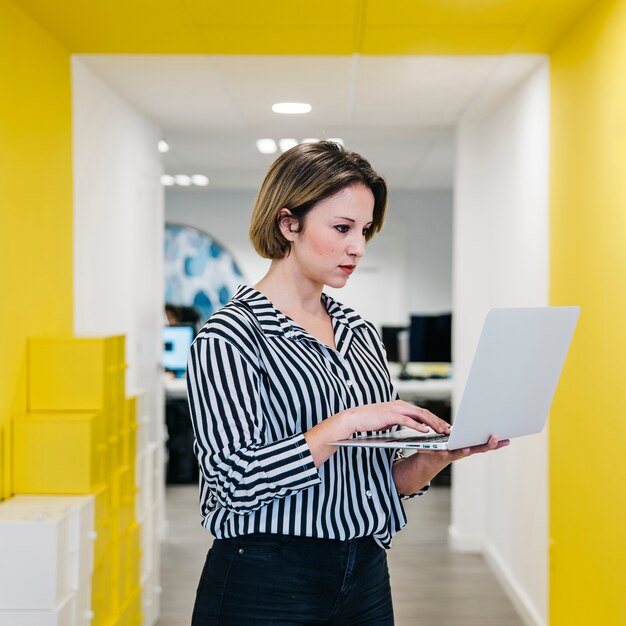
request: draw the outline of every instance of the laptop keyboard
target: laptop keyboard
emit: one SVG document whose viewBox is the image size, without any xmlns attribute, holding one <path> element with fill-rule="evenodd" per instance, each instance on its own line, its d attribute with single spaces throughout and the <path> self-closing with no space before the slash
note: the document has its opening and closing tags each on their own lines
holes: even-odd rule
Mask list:
<svg viewBox="0 0 626 626">
<path fill-rule="evenodd" d="M 430 436 L 426 435 L 428 436 L 418 438 L 429 442 L 432 441 L 437 442 L 442 441 L 446 441 L 449 439 L 449 435 L 434 435 Z"/>
</svg>

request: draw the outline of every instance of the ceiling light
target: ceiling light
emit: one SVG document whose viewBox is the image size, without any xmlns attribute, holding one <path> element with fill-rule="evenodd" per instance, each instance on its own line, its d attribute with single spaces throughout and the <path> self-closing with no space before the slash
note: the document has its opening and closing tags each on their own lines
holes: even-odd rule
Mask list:
<svg viewBox="0 0 626 626">
<path fill-rule="evenodd" d="M 309 143 L 315 143 L 320 141 L 319 138 L 306 138 L 302 140 L 303 145 L 304 144 Z"/>
<path fill-rule="evenodd" d="M 310 112 L 312 109 L 311 105 L 306 103 L 286 102 L 276 103 L 272 105 L 272 109 L 275 113 L 288 114 L 302 114 Z"/>
<path fill-rule="evenodd" d="M 342 138 L 328 138 L 327 141 L 330 141 L 338 144 L 342 146 L 344 145 L 344 142 Z"/>
<path fill-rule="evenodd" d="M 191 184 L 191 177 L 187 175 L 180 174 L 175 176 L 175 181 L 177 185 L 182 186 L 190 186 Z"/>
<path fill-rule="evenodd" d="M 266 138 L 262 139 L 258 139 L 256 142 L 257 148 L 261 154 L 275 154 L 277 151 L 277 146 L 275 140 L 270 138 Z"/>
<path fill-rule="evenodd" d="M 158 150 L 160 153 L 164 153 L 168 152 L 170 148 L 169 144 L 165 141 L 161 139 L 158 143 Z"/>
<path fill-rule="evenodd" d="M 209 178 L 207 176 L 199 174 L 196 174 L 191 176 L 191 181 L 194 185 L 199 186 L 208 186 L 209 182 Z"/>
<path fill-rule="evenodd" d="M 281 138 L 283 139 L 279 139 L 279 145 L 281 152 L 284 152 L 297 145 L 298 145 L 298 141 L 294 138 Z"/>
<path fill-rule="evenodd" d="M 160 179 L 161 184 L 165 186 L 171 186 L 175 184 L 175 178 L 172 176 L 167 174 L 163 174 Z"/>
</svg>

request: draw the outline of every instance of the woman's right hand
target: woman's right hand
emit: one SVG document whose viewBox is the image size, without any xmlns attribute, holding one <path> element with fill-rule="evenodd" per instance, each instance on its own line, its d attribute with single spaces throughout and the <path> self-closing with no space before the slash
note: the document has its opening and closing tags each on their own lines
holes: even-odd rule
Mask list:
<svg viewBox="0 0 626 626">
<path fill-rule="evenodd" d="M 438 417 L 428 410 L 400 400 L 387 402 L 363 405 L 345 410 L 337 414 L 337 418 L 343 421 L 347 432 L 346 439 L 351 433 L 383 430 L 396 425 L 402 425 L 424 433 L 431 429 L 437 433 L 445 435 L 450 434 L 450 424 Z"/>
<path fill-rule="evenodd" d="M 338 449 L 328 443 L 347 438 L 355 432 L 364 432 L 382 430 L 398 425 L 403 425 L 421 432 L 429 432 L 429 427 L 434 431 L 441 434 L 450 434 L 450 425 L 446 422 L 427 410 L 400 400 L 387 402 L 363 405 L 345 410 L 331 416 L 315 426 L 304 434 L 315 464 L 317 468 L 323 463 Z"/>
</svg>

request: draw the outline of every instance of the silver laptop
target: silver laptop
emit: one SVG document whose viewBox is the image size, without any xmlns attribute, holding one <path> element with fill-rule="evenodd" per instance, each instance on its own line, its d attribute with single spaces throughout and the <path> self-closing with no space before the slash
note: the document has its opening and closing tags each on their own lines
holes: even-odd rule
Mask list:
<svg viewBox="0 0 626 626">
<path fill-rule="evenodd" d="M 341 446 L 362 446 L 413 449 L 457 449 L 486 443 L 492 434 L 504 439 L 539 433 L 544 427 L 580 312 L 580 306 L 508 309 L 491 309 L 487 315 L 450 435 L 423 434 L 408 428 L 391 433 L 359 436 L 332 443 Z"/>
</svg>

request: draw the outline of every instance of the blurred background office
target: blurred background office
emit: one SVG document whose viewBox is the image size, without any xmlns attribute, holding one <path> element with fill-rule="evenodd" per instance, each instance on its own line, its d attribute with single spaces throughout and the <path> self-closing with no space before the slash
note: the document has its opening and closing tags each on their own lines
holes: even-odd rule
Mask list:
<svg viewBox="0 0 626 626">
<path fill-rule="evenodd" d="M 396 550 L 398 562 L 433 545 L 465 574 L 462 582 L 483 577 L 484 587 L 458 596 L 459 623 L 489 624 L 479 606 L 487 596 L 503 598 L 507 618 L 493 609 L 495 624 L 626 624 L 619 579 L 626 561 L 624 464 L 621 460 L 626 431 L 620 410 L 626 400 L 619 380 L 626 351 L 626 266 L 623 242 L 625 185 L 621 170 L 626 154 L 624 96 L 620 70 L 626 60 L 626 3 L 622 0 L 510 0 L 395 2 L 376 0 L 294 6 L 282 2 L 222 4 L 174 0 L 148 7 L 142 2 L 45 3 L 38 0 L 0 0 L 0 62 L 7 90 L 0 104 L 2 217 L 0 270 L 6 298 L 0 310 L 0 381 L 0 495 L 3 507 L 15 494 L 14 417 L 31 413 L 27 340 L 34 336 L 125 335 L 125 392 L 141 391 L 144 444 L 154 450 L 153 487 L 165 484 L 167 457 L 166 398 L 179 392 L 185 368 L 164 363 L 165 304 L 198 310 L 196 325 L 227 300 L 236 281 L 253 283 L 266 269 L 247 241 L 247 219 L 262 173 L 283 147 L 311 138 L 336 138 L 368 157 L 387 177 L 392 191 L 389 220 L 340 298 L 369 317 L 398 351 L 394 374 L 415 401 L 451 402 L 451 413 L 462 389 L 485 312 L 492 306 L 582 305 L 581 319 L 546 432 L 518 442 L 495 458 L 473 458 L 430 498 L 435 504 L 429 544 L 418 545 L 406 529 L 406 548 Z M 132 575 L 96 562 L 97 581 L 120 589 L 120 605 L 106 608 L 113 624 L 132 614 L 130 599 L 137 598 L 147 624 L 158 618 L 170 588 L 176 596 L 178 574 L 159 569 L 160 546 L 166 562 L 183 564 L 204 548 L 190 541 L 198 520 L 192 485 L 173 486 L 166 491 L 170 506 L 141 508 L 131 527 L 156 550 L 150 559 L 126 556 Z M 449 321 L 450 362 L 403 366 L 402 352 L 425 316 Z M 309 113 L 288 116 L 271 110 L 279 102 L 310 103 Z M 428 522 L 427 509 L 410 509 L 417 533 Z M 609 441 L 595 429 L 597 414 L 613 433 Z M 411 624 L 417 609 L 411 603 L 399 623 Z M 423 624 L 453 623 L 423 612 Z M 582 433 L 589 441 L 582 454 L 574 453 Z M 399 599 L 419 600 L 413 588 L 406 588 Z M 452 569 L 445 580 L 453 586 L 459 571 Z M 110 545 L 121 551 L 123 532 Z M 6 604 L 0 611 L 29 609 Z"/>
</svg>

